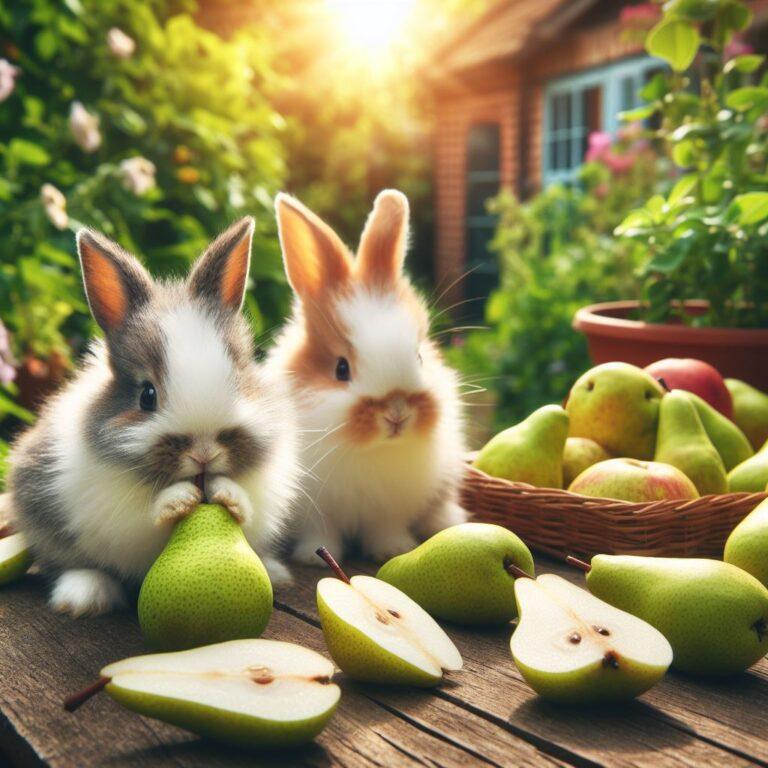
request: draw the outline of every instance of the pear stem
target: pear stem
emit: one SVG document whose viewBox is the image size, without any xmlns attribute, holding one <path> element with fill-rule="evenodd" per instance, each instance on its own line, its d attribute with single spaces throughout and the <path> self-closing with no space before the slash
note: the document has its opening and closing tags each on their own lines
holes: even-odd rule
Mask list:
<svg viewBox="0 0 768 768">
<path fill-rule="evenodd" d="M 350 579 L 335 559 L 330 553 L 327 548 L 323 546 L 316 550 L 316 554 L 325 561 L 339 579 L 347 583 L 350 583 Z"/>
<path fill-rule="evenodd" d="M 664 378 L 662 377 L 657 377 L 658 382 L 666 392 L 671 392 L 671 389 Z"/>
<path fill-rule="evenodd" d="M 531 578 L 530 575 L 518 566 L 511 562 L 509 562 L 504 564 L 504 568 L 508 573 L 516 578 Z"/>
<path fill-rule="evenodd" d="M 65 699 L 63 706 L 66 711 L 73 712 L 92 697 L 100 692 L 110 682 L 111 678 L 103 676 L 89 686 L 74 694 Z"/>
<path fill-rule="evenodd" d="M 573 556 L 569 555 L 564 559 L 566 563 L 581 570 L 586 573 L 590 572 L 592 567 L 590 564 Z"/>
<path fill-rule="evenodd" d="M 194 484 L 200 489 L 202 496 L 202 500 L 204 503 L 206 499 L 205 478 L 205 473 L 200 471 L 193 479 Z"/>
</svg>

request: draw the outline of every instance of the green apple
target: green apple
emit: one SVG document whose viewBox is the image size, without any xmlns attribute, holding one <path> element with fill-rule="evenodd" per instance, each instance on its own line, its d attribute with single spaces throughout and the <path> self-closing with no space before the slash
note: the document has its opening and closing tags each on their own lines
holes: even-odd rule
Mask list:
<svg viewBox="0 0 768 768">
<path fill-rule="evenodd" d="M 340 688 L 331 682 L 334 672 L 333 664 L 318 653 L 291 643 L 256 639 L 232 641 L 190 650 L 133 657 L 109 665 L 102 669 L 100 682 L 65 702 L 65 707 L 71 712 L 102 687 L 117 702 L 142 715 L 155 718 L 216 740 L 241 746 L 261 748 L 289 747 L 309 741 L 322 730 L 334 712 L 340 698 Z"/>
<path fill-rule="evenodd" d="M 672 650 L 669 643 L 661 633 L 649 624 L 596 598 L 588 592 L 555 575 L 545 574 L 536 579 L 519 578 L 514 582 L 520 615 L 520 622 L 511 639 L 512 655 L 523 677 L 540 696 L 553 701 L 576 703 L 630 699 L 646 691 L 664 676 L 672 660 Z"/>
<path fill-rule="evenodd" d="M 442 680 L 444 671 L 461 670 L 462 658 L 452 642 L 431 616 L 414 601 L 398 589 L 377 578 L 361 575 L 348 579 L 333 560 L 338 578 L 324 578 L 317 584 L 317 603 L 323 632 L 329 652 L 336 663 L 349 677 L 361 681 L 382 684 L 399 684 L 425 687 L 438 685 Z"/>
<path fill-rule="evenodd" d="M 590 467 L 578 476 L 570 486 L 569 491 L 587 496 L 623 500 L 631 502 L 651 502 L 666 499 L 693 499 L 699 496 L 695 486 L 688 477 L 675 467 L 658 462 L 645 462 L 634 459 L 619 458 L 601 462 Z"/>
<path fill-rule="evenodd" d="M 400 589 L 434 617 L 466 625 L 489 625 L 506 623 L 517 616 L 514 588 L 515 577 L 510 571 L 510 566 L 515 565 L 530 576 L 534 576 L 534 563 L 530 552 L 526 546 L 514 533 L 498 525 L 479 523 L 466 523 L 448 528 L 436 534 L 413 550 L 390 560 L 381 567 L 376 577 Z"/>
</svg>

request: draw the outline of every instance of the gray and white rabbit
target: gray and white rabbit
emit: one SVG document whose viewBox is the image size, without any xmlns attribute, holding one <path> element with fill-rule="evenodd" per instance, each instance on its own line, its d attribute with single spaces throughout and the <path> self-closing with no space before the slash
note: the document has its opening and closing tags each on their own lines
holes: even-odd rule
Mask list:
<svg viewBox="0 0 768 768">
<path fill-rule="evenodd" d="M 244 217 L 219 236 L 198 259 L 186 281 L 155 282 L 137 260 L 102 235 L 89 230 L 79 231 L 77 241 L 86 294 L 93 315 L 106 337 L 93 343 L 83 366 L 71 382 L 45 405 L 36 424 L 20 438 L 12 450 L 9 492 L 3 500 L 27 538 L 37 562 L 54 578 L 50 604 L 54 609 L 76 615 L 105 613 L 123 602 L 125 584 L 141 580 L 168 540 L 173 522 L 193 510 L 202 497 L 192 478 L 204 471 L 208 500 L 225 505 L 241 524 L 250 543 L 263 557 L 273 579 L 288 578 L 286 567 L 269 557 L 272 542 L 282 527 L 298 485 L 296 434 L 292 408 L 281 383 L 254 362 L 252 335 L 241 310 L 247 281 L 254 221 Z"/>
</svg>

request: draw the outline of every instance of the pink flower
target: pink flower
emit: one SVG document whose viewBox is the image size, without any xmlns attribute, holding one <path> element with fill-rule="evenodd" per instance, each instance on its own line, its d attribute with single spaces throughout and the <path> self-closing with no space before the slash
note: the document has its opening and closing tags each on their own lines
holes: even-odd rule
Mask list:
<svg viewBox="0 0 768 768">
<path fill-rule="evenodd" d="M 51 184 L 47 183 L 41 187 L 40 196 L 46 215 L 53 226 L 59 230 L 63 230 L 67 228 L 69 222 L 66 207 L 67 203 L 65 197 L 61 191 Z"/>
<path fill-rule="evenodd" d="M 653 23 L 659 18 L 661 11 L 660 7 L 653 3 L 644 3 L 636 5 L 622 8 L 619 15 L 620 23 L 628 25 L 636 25 L 649 23 Z"/>
<path fill-rule="evenodd" d="M 14 91 L 16 82 L 16 78 L 20 73 L 20 69 L 12 65 L 8 60 L 4 58 L 0 60 L 0 102 L 5 101 Z"/>
<path fill-rule="evenodd" d="M 6 327 L 0 319 L 0 384 L 7 385 L 11 383 L 16 377 L 15 360 L 10 345 L 10 337 Z"/>
<path fill-rule="evenodd" d="M 592 162 L 601 159 L 604 154 L 610 150 L 613 140 L 611 134 L 607 132 L 593 132 L 589 135 L 588 144 L 588 148 L 585 157 L 585 162 Z"/>
<path fill-rule="evenodd" d="M 102 139 L 99 129 L 99 117 L 88 112 L 80 101 L 74 101 L 71 106 L 69 121 L 69 126 L 75 141 L 82 150 L 88 153 L 92 153 L 100 147 Z"/>
<path fill-rule="evenodd" d="M 115 57 L 122 59 L 126 59 L 131 57 L 135 51 L 136 45 L 135 41 L 128 35 L 118 28 L 114 27 L 107 32 L 107 44 L 110 51 Z"/>
<path fill-rule="evenodd" d="M 636 159 L 636 155 L 631 153 L 620 155 L 613 152 L 609 152 L 601 159 L 612 172 L 617 174 L 626 172 L 630 170 L 634 164 Z"/>
<path fill-rule="evenodd" d="M 727 61 L 738 56 L 754 53 L 754 47 L 746 41 L 742 35 L 735 35 L 728 44 L 724 47 L 724 56 Z"/>
<path fill-rule="evenodd" d="M 132 157 L 121 162 L 120 167 L 123 183 L 126 188 L 135 195 L 140 196 L 144 194 L 155 186 L 155 175 L 156 169 L 154 164 L 146 158 L 140 157 Z"/>
</svg>

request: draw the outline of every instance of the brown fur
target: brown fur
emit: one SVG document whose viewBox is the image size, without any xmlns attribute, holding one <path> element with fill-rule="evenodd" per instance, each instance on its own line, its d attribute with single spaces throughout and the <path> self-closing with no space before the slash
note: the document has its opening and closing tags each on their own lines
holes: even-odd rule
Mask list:
<svg viewBox="0 0 768 768">
<path fill-rule="evenodd" d="M 421 434 L 426 434 L 434 428 L 439 415 L 439 404 L 430 392 L 409 393 L 397 388 L 381 398 L 362 397 L 350 411 L 348 423 L 344 430 L 347 437 L 357 443 L 367 443 L 381 434 L 379 417 L 386 413 L 394 401 L 400 400 L 405 403 L 409 420 L 412 420 L 414 429 Z"/>
</svg>

